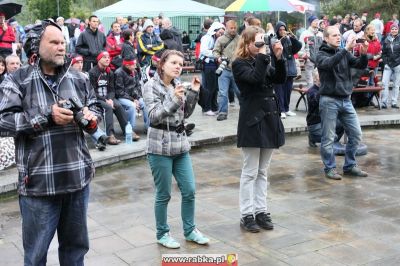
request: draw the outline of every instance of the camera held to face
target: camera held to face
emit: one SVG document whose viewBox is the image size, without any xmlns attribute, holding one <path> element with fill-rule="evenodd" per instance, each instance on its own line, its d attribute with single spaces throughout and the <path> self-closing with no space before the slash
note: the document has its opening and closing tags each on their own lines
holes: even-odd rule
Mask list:
<svg viewBox="0 0 400 266">
<path fill-rule="evenodd" d="M 227 67 L 229 63 L 229 59 L 226 57 L 221 57 L 221 62 L 215 73 L 219 76 L 222 74 L 223 70 Z"/>
<path fill-rule="evenodd" d="M 97 129 L 97 121 L 93 120 L 88 120 L 84 118 L 83 110 L 83 106 L 79 99 L 76 97 L 71 97 L 71 98 L 67 100 L 64 102 L 59 103 L 59 107 L 70 110 L 73 112 L 74 120 L 80 128 L 81 128 L 85 131 L 90 134 L 94 133 Z"/>
<path fill-rule="evenodd" d="M 264 46 L 265 45 L 269 46 L 270 44 L 272 45 L 279 41 L 276 35 L 277 34 L 264 34 L 263 39 L 263 41 L 259 41 L 254 43 L 254 45 L 258 48 L 260 48 Z"/>
</svg>

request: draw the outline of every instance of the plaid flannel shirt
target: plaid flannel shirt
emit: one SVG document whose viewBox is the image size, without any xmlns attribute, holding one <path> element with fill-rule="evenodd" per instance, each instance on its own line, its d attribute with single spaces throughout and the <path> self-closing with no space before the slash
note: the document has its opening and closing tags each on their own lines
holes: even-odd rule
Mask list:
<svg viewBox="0 0 400 266">
<path fill-rule="evenodd" d="M 184 101 L 179 100 L 174 94 L 174 88 L 165 86 L 163 82 L 157 74 L 145 84 L 143 90 L 143 97 L 147 108 L 148 108 L 150 123 L 152 125 L 162 125 L 176 127 L 192 114 L 196 105 L 198 98 L 198 93 L 192 90 L 188 90 Z M 150 126 L 148 130 L 147 144 L 146 153 L 170 156 L 181 154 L 190 150 L 190 145 L 185 132 L 179 133 L 173 131 L 158 129 Z"/>
<path fill-rule="evenodd" d="M 82 102 L 86 106 L 100 118 L 102 111 L 98 109 L 94 92 L 90 85 L 88 78 L 74 70 L 69 71 L 66 66 L 60 67 L 58 71 L 57 80 L 53 85 L 53 90 L 47 83 L 37 63 L 33 66 L 29 65 L 21 68 L 4 80 L 0 86 L 0 135 L 15 137 L 16 155 L 16 161 L 19 174 L 18 181 L 18 191 L 20 195 L 37 196 L 45 196 L 69 193 L 83 189 L 94 176 L 94 167 L 83 132 L 74 122 L 63 126 L 54 124 L 51 119 L 51 106 L 62 99 L 68 99 L 74 96 L 79 98 Z"/>
</svg>

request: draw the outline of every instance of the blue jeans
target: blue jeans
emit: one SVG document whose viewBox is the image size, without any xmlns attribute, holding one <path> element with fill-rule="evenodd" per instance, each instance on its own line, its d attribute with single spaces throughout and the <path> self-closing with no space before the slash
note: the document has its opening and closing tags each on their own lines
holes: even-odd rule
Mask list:
<svg viewBox="0 0 400 266">
<path fill-rule="evenodd" d="M 195 228 L 194 218 L 195 204 L 195 179 L 193 171 L 192 164 L 189 153 L 185 153 L 173 156 L 167 156 L 152 154 L 148 154 L 148 160 L 154 180 L 156 189 L 155 200 L 155 213 L 157 234 L 156 236 L 158 240 L 166 233 L 170 231 L 169 225 L 167 223 L 167 211 L 168 203 L 171 197 L 171 193 L 172 175 L 174 175 L 181 193 L 182 198 L 181 205 L 181 215 L 185 237 L 188 236 Z"/>
<path fill-rule="evenodd" d="M 280 112 L 289 112 L 290 98 L 293 86 L 293 77 L 287 77 L 285 83 L 279 84 L 274 84 L 274 90 L 279 102 L 279 106 Z"/>
<path fill-rule="evenodd" d="M 106 134 L 102 129 L 98 127 L 96 131 L 92 134 L 91 135 L 92 140 L 93 140 L 96 144 L 98 140 L 102 135 L 106 135 Z"/>
<path fill-rule="evenodd" d="M 234 80 L 233 76 L 232 71 L 224 69 L 218 79 L 218 85 L 219 89 L 218 94 L 218 101 L 219 113 L 223 113 L 227 114 L 228 112 L 228 94 L 230 89 L 232 89 L 238 98 L 239 100 L 240 98 L 240 92 Z"/>
<path fill-rule="evenodd" d="M 136 125 L 136 113 L 137 111 L 133 101 L 123 98 L 118 98 L 118 99 L 123 107 L 124 107 L 128 114 L 128 120 L 130 123 L 132 127 L 132 129 L 134 129 Z M 144 111 L 143 112 L 144 122 L 147 129 L 148 127 L 149 120 L 148 118 L 148 114 L 142 97 L 138 100 L 139 104 L 139 109 Z"/>
<path fill-rule="evenodd" d="M 360 124 L 355 110 L 349 97 L 345 98 L 336 98 L 320 95 L 320 102 L 319 106 L 322 126 L 321 147 L 321 157 L 325 167 L 324 169 L 326 173 L 331 169 L 336 168 L 335 156 L 333 148 L 333 144 L 335 140 L 337 119 L 340 121 L 348 137 L 348 141 L 346 145 L 345 158 L 343 169 L 344 171 L 348 171 L 356 165 L 356 161 L 355 157 L 358 146 L 361 141 L 362 134 Z"/>
<path fill-rule="evenodd" d="M 89 243 L 87 225 L 87 211 L 89 195 L 89 186 L 86 186 L 84 189 L 76 192 L 53 196 L 20 196 L 19 201 L 22 220 L 22 232 L 24 252 L 24 266 L 32 265 L 35 266 L 42 265 L 46 265 L 48 248 L 57 229 L 59 246 L 58 251 L 60 266 L 75 265 L 73 266 L 84 265 L 84 257 L 89 249 Z"/>
<path fill-rule="evenodd" d="M 319 143 L 321 142 L 322 130 L 322 124 L 320 123 L 316 123 L 318 124 L 309 125 L 308 128 L 308 132 L 309 140 L 313 142 L 314 143 Z M 342 137 L 344 133 L 344 130 L 340 122 L 341 121 L 337 121 L 335 132 L 336 134 L 334 142 L 339 142 Z"/>
<path fill-rule="evenodd" d="M 397 104 L 397 100 L 399 95 L 400 79 L 400 65 L 397 66 L 393 68 L 389 67 L 390 66 L 386 64 L 384 68 L 382 79 L 382 83 L 384 88 L 383 92 L 381 95 L 381 101 L 382 105 L 386 105 L 385 106 L 389 104 L 388 97 L 389 99 L 389 84 L 392 76 L 393 80 L 393 86 L 391 98 L 391 103 L 392 105 Z"/>
</svg>

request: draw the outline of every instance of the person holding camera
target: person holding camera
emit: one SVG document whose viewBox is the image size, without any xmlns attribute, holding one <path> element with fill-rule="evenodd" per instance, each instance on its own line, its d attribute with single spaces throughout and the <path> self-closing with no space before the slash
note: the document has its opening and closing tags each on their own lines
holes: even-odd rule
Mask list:
<svg viewBox="0 0 400 266">
<path fill-rule="evenodd" d="M 181 214 L 185 239 L 200 244 L 206 244 L 210 241 L 197 228 L 194 220 L 195 202 L 195 179 L 189 153 L 190 145 L 185 131 L 184 120 L 192 114 L 196 105 L 199 96 L 200 82 L 197 76 L 193 78 L 189 90 L 185 88 L 179 81 L 185 56 L 181 52 L 174 50 L 166 50 L 162 55 L 157 67 L 157 73 L 144 85 L 143 96 L 149 113 L 150 125 L 148 130 L 147 145 L 146 149 L 148 160 L 154 179 L 156 189 L 155 198 L 155 213 L 157 234 L 156 235 L 158 243 L 168 248 L 179 248 L 180 244 L 170 235 L 170 228 L 167 222 L 167 211 L 168 203 L 171 197 L 172 174 L 175 178 L 182 195 Z"/>
<path fill-rule="evenodd" d="M 235 55 L 236 59 L 232 62 L 232 69 L 235 80 L 241 94 L 242 100 L 239 116 L 237 139 L 237 147 L 242 148 L 243 160 L 243 166 L 240 181 L 240 193 L 239 198 L 241 219 L 240 223 L 241 227 L 250 232 L 259 232 L 261 228 L 271 230 L 273 226 L 270 215 L 267 211 L 267 174 L 273 151 L 284 144 L 284 128 L 280 116 L 278 104 L 273 88 L 273 83 L 284 83 L 286 76 L 285 62 L 282 55 L 283 49 L 282 44 L 278 41 L 273 43 L 271 53 L 267 42 L 269 38 L 261 27 L 249 26 L 242 32 Z M 275 58 L 275 68 L 271 64 L 271 57 Z"/>
<path fill-rule="evenodd" d="M 225 31 L 225 26 L 219 22 L 213 22 L 205 35 L 201 38 L 200 53 L 200 58 L 203 62 L 202 77 L 202 87 L 203 87 L 200 100 L 202 109 L 204 115 L 209 116 L 215 116 L 218 111 L 217 94 L 218 96 L 218 81 L 216 73 L 217 65 L 216 59 L 213 54 L 213 50 L 217 39 L 223 35 Z"/>
<path fill-rule="evenodd" d="M 228 108 L 228 94 L 230 90 L 233 90 L 239 100 L 240 98 L 240 93 L 234 80 L 231 68 L 233 56 L 238 43 L 239 37 L 237 33 L 237 24 L 234 20 L 230 20 L 226 22 L 226 30 L 224 34 L 216 40 L 213 51 L 214 56 L 217 60 L 219 66 L 215 73 L 218 75 L 218 112 L 217 121 L 227 120 Z"/>
<path fill-rule="evenodd" d="M 102 112 L 97 106 L 97 101 L 88 79 L 85 79 L 75 71 L 69 71 L 69 64 L 65 64 L 65 41 L 60 27 L 49 19 L 35 25 L 27 34 L 24 49 L 29 58 L 35 58 L 32 64 L 25 65 L 4 80 L 0 86 L 0 97 L 2 101 L 0 108 L 0 136 L 15 136 L 16 152 L 16 160 L 18 171 L 18 188 L 20 209 L 22 218 L 22 228 L 24 255 L 24 265 L 46 265 L 48 248 L 57 230 L 58 244 L 59 265 L 83 265 L 85 255 L 89 249 L 89 242 L 87 224 L 87 213 L 89 193 L 89 184 L 94 176 L 94 165 L 87 146 L 83 131 L 92 132 Z M 72 98 L 83 99 L 82 108 L 77 112 L 61 107 Z M 78 122 L 76 116 L 79 112 L 79 120 L 91 126 L 84 126 Z"/>
<path fill-rule="evenodd" d="M 279 84 L 274 84 L 274 90 L 277 96 L 279 103 L 281 118 L 286 118 L 286 116 L 294 116 L 297 114 L 289 110 L 290 100 L 291 94 L 293 87 L 293 80 L 297 75 L 297 69 L 295 60 L 294 55 L 298 53 L 302 47 L 301 41 L 300 43 L 293 34 L 289 32 L 285 23 L 281 21 L 278 21 L 275 28 L 276 38 L 279 39 L 283 47 L 283 57 L 286 61 L 286 71 L 287 75 L 286 79 L 283 83 Z M 272 60 L 273 65 L 275 64 L 275 60 Z"/>
<path fill-rule="evenodd" d="M 353 85 L 350 68 L 366 69 L 368 62 L 367 54 L 368 50 L 368 43 L 366 40 L 362 45 L 360 51 L 360 56 L 356 57 L 351 54 L 356 44 L 356 39 L 348 40 L 345 49 L 340 49 L 341 37 L 339 29 L 334 26 L 329 26 L 324 31 L 324 41 L 317 56 L 317 61 L 316 65 L 320 76 L 320 100 L 319 107 L 322 126 L 321 149 L 321 156 L 324 166 L 325 176 L 330 179 L 339 180 L 343 177 L 337 171 L 333 144 L 336 136 L 335 130 L 338 119 L 343 126 L 348 137 L 348 141 L 346 145 L 345 160 L 343 168 L 343 174 L 352 176 L 365 177 L 369 174 L 359 168 L 355 158 L 358 146 L 361 140 L 362 133 L 358 117 L 351 100 Z"/>
</svg>

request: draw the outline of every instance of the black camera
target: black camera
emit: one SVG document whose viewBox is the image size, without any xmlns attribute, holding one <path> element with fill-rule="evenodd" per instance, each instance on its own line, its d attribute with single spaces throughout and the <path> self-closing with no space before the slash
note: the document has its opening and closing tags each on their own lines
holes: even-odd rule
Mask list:
<svg viewBox="0 0 400 266">
<path fill-rule="evenodd" d="M 229 63 L 229 59 L 228 58 L 223 56 L 222 58 L 221 56 L 221 62 L 215 73 L 219 76 L 222 74 L 223 70 L 227 67 Z"/>
<path fill-rule="evenodd" d="M 254 45 L 258 48 L 260 48 L 264 46 L 265 45 L 269 46 L 271 43 L 272 45 L 279 41 L 276 35 L 277 34 L 270 33 L 272 34 L 264 34 L 263 39 L 264 40 L 260 42 L 260 41 L 254 43 Z"/>
<path fill-rule="evenodd" d="M 73 112 L 74 120 L 80 128 L 81 128 L 85 131 L 90 134 L 93 134 L 97 129 L 97 122 L 93 120 L 88 120 L 84 118 L 83 110 L 83 106 L 80 100 L 76 97 L 71 97 L 71 98 L 67 100 L 64 102 L 59 103 L 59 107 L 70 110 Z"/>
</svg>

